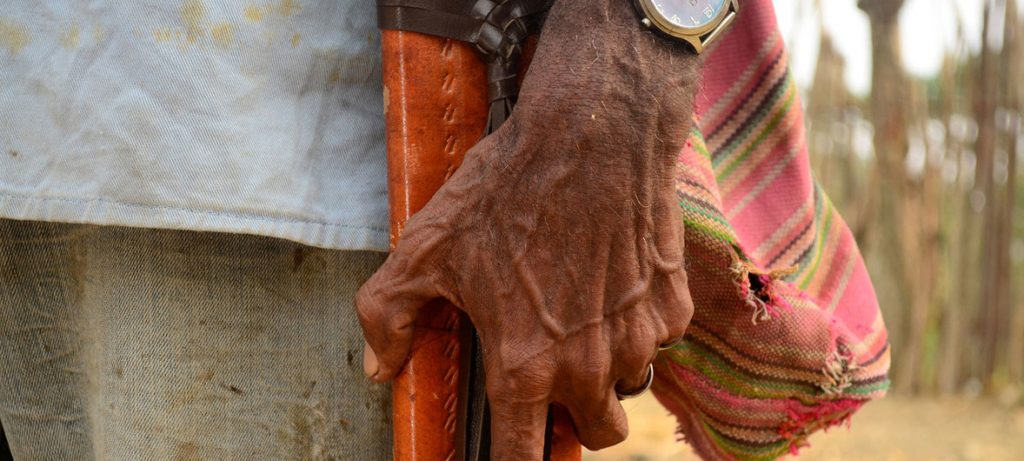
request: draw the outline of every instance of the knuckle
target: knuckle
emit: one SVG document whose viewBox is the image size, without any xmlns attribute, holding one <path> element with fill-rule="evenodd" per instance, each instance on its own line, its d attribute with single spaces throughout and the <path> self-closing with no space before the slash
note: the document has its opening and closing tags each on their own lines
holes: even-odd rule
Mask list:
<svg viewBox="0 0 1024 461">
<path fill-rule="evenodd" d="M 580 360 L 573 363 L 563 363 L 558 373 L 560 378 L 557 383 L 555 394 L 562 399 L 569 401 L 574 401 L 582 407 L 588 402 L 601 402 L 604 398 L 610 385 L 616 381 L 613 374 L 615 362 L 608 353 L 597 353 L 585 360 Z"/>
<path fill-rule="evenodd" d="M 358 290 L 355 299 L 355 308 L 360 321 L 364 326 L 373 322 L 375 316 L 373 315 L 376 310 L 374 307 L 373 300 L 366 287 L 364 286 Z"/>
<path fill-rule="evenodd" d="M 661 343 L 678 340 L 685 334 L 690 324 L 692 316 L 692 310 L 684 313 L 682 317 L 677 319 L 667 321 L 666 323 L 667 337 L 662 339 Z"/>
<path fill-rule="evenodd" d="M 616 416 L 614 412 L 608 412 L 605 416 L 585 422 L 585 425 L 580 432 L 580 443 L 590 450 L 595 451 L 607 448 L 625 441 L 629 432 L 628 423 L 624 418 Z"/>
<path fill-rule="evenodd" d="M 622 349 L 617 359 L 618 368 L 626 371 L 626 375 L 631 377 L 634 373 L 638 374 L 640 370 L 646 370 L 647 365 L 656 357 L 657 345 L 653 339 L 648 341 L 631 341 L 629 346 Z"/>
<path fill-rule="evenodd" d="M 364 325 L 379 322 L 381 315 L 382 305 L 379 301 L 379 289 L 376 285 L 375 278 L 372 278 L 362 286 L 357 292 L 355 299 L 355 307 L 360 320 Z"/>
<path fill-rule="evenodd" d="M 665 338 L 662 339 L 659 343 L 659 345 L 664 344 L 669 344 L 677 342 L 681 338 L 685 335 L 688 326 L 688 322 L 675 325 L 668 325 L 667 330 L 668 332 Z"/>
<path fill-rule="evenodd" d="M 692 310 L 693 306 L 686 273 L 683 270 L 673 276 L 670 281 L 671 290 L 675 299 L 677 304 L 682 308 Z"/>
<path fill-rule="evenodd" d="M 488 379 L 486 383 L 488 393 L 494 400 L 511 404 L 527 401 L 533 401 L 549 395 L 552 382 L 550 378 L 551 374 L 547 369 L 535 367 L 519 367 L 510 369 L 503 367 L 492 368 L 487 370 L 487 376 L 493 376 L 497 379 Z"/>
<path fill-rule="evenodd" d="M 372 280 L 358 290 L 355 300 L 356 313 L 365 331 L 373 334 L 367 335 L 373 338 L 390 340 L 396 335 L 411 327 L 415 320 L 415 312 L 408 309 L 403 309 L 393 293 L 394 289 L 390 287 L 377 285 Z"/>
<path fill-rule="evenodd" d="M 684 335 L 689 326 L 692 315 L 692 312 L 683 312 L 680 316 L 666 317 L 664 320 L 664 337 L 659 338 L 661 344 L 669 341 L 673 341 Z"/>
<path fill-rule="evenodd" d="M 400 311 L 393 314 L 389 315 L 385 321 L 386 329 L 393 341 L 397 341 L 411 336 L 411 331 L 415 322 L 415 314 L 410 311 Z"/>
<path fill-rule="evenodd" d="M 691 320 L 694 312 L 694 306 L 687 287 L 685 284 L 672 284 L 672 289 L 666 291 L 661 302 L 659 304 L 662 318 L 665 325 L 665 333 L 669 336 L 661 340 L 671 340 L 683 335 Z"/>
</svg>

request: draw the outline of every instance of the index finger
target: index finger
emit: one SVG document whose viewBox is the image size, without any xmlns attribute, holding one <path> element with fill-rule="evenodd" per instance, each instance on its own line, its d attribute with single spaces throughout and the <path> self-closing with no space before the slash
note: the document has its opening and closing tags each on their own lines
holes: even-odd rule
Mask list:
<svg viewBox="0 0 1024 461">
<path fill-rule="evenodd" d="M 512 399 L 491 399 L 490 403 L 491 415 L 491 459 L 497 461 L 541 461 L 543 457 L 549 405 L 546 401 L 536 401 L 530 402 Z"/>
</svg>

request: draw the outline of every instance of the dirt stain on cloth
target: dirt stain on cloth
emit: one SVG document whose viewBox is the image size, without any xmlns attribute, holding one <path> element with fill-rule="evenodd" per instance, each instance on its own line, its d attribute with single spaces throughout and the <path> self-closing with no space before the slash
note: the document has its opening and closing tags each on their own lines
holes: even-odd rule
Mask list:
<svg viewBox="0 0 1024 461">
<path fill-rule="evenodd" d="M 211 29 L 211 35 L 216 44 L 222 47 L 227 47 L 233 42 L 235 33 L 233 25 L 224 21 L 223 23 L 215 24 Z"/>
<path fill-rule="evenodd" d="M 340 432 L 334 424 L 328 423 L 327 411 L 322 402 L 314 402 L 310 404 L 300 404 L 292 407 L 288 413 L 288 421 L 287 426 L 278 431 L 278 440 L 292 447 L 292 452 L 297 459 L 310 460 L 335 459 L 340 448 Z"/>
<path fill-rule="evenodd" d="M 259 22 L 263 20 L 265 15 L 265 10 L 259 6 L 253 5 L 249 5 L 244 8 L 243 13 L 245 19 L 251 22 Z"/>
<path fill-rule="evenodd" d="M 285 17 L 290 16 L 298 12 L 301 8 L 297 2 L 293 0 L 282 0 L 279 5 L 278 8 L 280 14 Z"/>
<path fill-rule="evenodd" d="M 182 443 L 178 445 L 174 458 L 175 461 L 196 461 L 200 460 L 198 453 L 198 446 L 194 443 Z"/>
<path fill-rule="evenodd" d="M 185 27 L 185 39 L 188 44 L 192 44 L 199 40 L 204 34 L 202 23 L 206 14 L 205 7 L 200 0 L 185 0 L 181 8 L 181 19 Z"/>
<path fill-rule="evenodd" d="M 13 56 L 17 56 L 31 41 L 31 35 L 27 27 L 11 20 L 0 18 L 0 46 L 7 49 L 8 53 Z"/>
<path fill-rule="evenodd" d="M 283 17 L 290 17 L 302 10 L 300 4 L 294 0 L 282 0 L 277 4 L 268 4 L 264 5 L 250 4 L 243 9 L 243 15 L 246 20 L 253 23 L 263 21 L 268 14 L 276 13 Z"/>
<path fill-rule="evenodd" d="M 67 49 L 73 49 L 79 46 L 81 34 L 80 29 L 77 23 L 70 26 L 61 36 L 60 40 L 63 47 Z"/>
</svg>

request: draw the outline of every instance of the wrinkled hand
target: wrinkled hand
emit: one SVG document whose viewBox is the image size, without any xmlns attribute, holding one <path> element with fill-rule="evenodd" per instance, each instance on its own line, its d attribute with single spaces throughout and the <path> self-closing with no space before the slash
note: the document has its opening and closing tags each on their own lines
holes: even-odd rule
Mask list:
<svg viewBox="0 0 1024 461">
<path fill-rule="evenodd" d="M 691 51 L 643 30 L 628 0 L 557 1 L 549 16 L 515 113 L 503 127 L 470 150 L 462 167 L 408 225 L 394 253 L 358 293 L 357 305 L 368 345 L 366 370 L 377 382 L 391 379 L 401 370 L 409 354 L 414 321 L 420 308 L 433 299 L 445 297 L 468 314 L 481 336 L 492 418 L 493 459 L 541 460 L 548 405 L 554 401 L 569 409 L 582 444 L 596 450 L 622 441 L 628 432 L 626 418 L 615 394 L 642 387 L 659 345 L 682 336 L 693 312 L 683 264 L 683 229 L 673 185 L 674 163 L 689 130 L 698 61 Z"/>
</svg>

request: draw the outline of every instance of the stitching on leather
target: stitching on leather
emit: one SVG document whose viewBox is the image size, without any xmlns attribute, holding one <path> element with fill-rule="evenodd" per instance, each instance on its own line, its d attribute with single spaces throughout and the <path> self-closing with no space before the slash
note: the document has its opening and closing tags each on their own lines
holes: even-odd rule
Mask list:
<svg viewBox="0 0 1024 461">
<path fill-rule="evenodd" d="M 444 148 L 446 165 L 445 182 L 449 179 L 456 169 L 455 161 L 458 145 L 458 139 L 455 133 L 456 107 L 452 100 L 454 89 L 458 87 L 456 80 L 458 74 L 453 72 L 452 63 L 455 41 L 451 39 L 446 39 L 441 50 L 441 55 L 444 66 L 444 74 L 442 78 L 442 93 L 444 97 L 444 112 L 443 119 L 445 135 L 445 143 Z"/>
<path fill-rule="evenodd" d="M 445 39 L 440 55 L 444 71 L 441 82 L 441 103 L 445 109 L 442 121 L 445 136 L 444 147 L 446 169 L 444 181 L 448 181 L 455 170 L 456 153 L 459 146 L 455 123 L 457 119 L 456 109 L 453 98 L 458 87 L 457 74 L 454 70 L 453 58 L 456 44 L 453 39 Z M 462 352 L 459 335 L 453 333 L 449 335 L 444 351 L 445 358 L 448 362 L 448 369 L 444 377 L 445 389 L 444 406 L 447 416 L 444 426 L 452 441 L 456 440 L 458 395 L 461 363 L 460 357 Z M 449 306 L 444 324 L 451 332 L 458 331 L 460 319 L 455 309 Z M 457 452 L 456 445 L 451 443 L 444 461 L 455 461 Z"/>
</svg>

